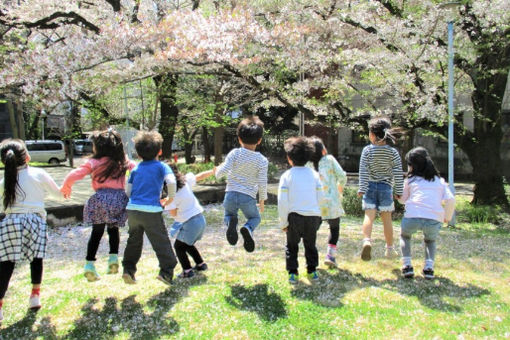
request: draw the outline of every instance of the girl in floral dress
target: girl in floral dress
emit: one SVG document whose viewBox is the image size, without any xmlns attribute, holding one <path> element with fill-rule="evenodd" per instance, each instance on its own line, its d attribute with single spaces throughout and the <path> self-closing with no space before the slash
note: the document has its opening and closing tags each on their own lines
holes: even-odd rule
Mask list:
<svg viewBox="0 0 510 340">
<path fill-rule="evenodd" d="M 330 227 L 330 232 L 328 241 L 327 254 L 324 263 L 330 267 L 336 267 L 336 258 L 337 244 L 339 236 L 340 222 L 340 217 L 345 214 L 342 205 L 342 199 L 343 187 L 345 186 L 347 179 L 346 173 L 334 157 L 328 154 L 323 142 L 319 137 L 314 136 L 310 138 L 315 147 L 315 152 L 312 158 L 313 165 L 316 171 L 318 171 L 323 185 L 324 197 L 325 197 L 324 204 L 321 208 L 322 218 L 327 220 Z"/>
</svg>

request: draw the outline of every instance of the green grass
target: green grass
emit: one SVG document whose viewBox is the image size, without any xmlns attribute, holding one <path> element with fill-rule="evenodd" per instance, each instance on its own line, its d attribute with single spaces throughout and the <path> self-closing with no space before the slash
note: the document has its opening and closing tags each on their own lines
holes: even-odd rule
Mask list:
<svg viewBox="0 0 510 340">
<path fill-rule="evenodd" d="M 460 228 L 445 228 L 441 231 L 436 262 L 437 280 L 426 281 L 419 274 L 414 280 L 405 280 L 399 277 L 400 261 L 383 259 L 384 242 L 380 223 L 374 227 L 374 261 L 362 262 L 358 256 L 361 237 L 359 217 L 342 219 L 338 270 L 319 268 L 320 282 L 311 284 L 302 274 L 296 287 L 288 284 L 284 256 L 285 235 L 276 226 L 277 208 L 268 205 L 261 225 L 255 233 L 257 245 L 255 253 L 247 254 L 239 243 L 236 247 L 228 246 L 221 227 L 222 213 L 220 206 L 209 207 L 206 216 L 209 226 L 204 238 L 196 244 L 211 269 L 190 280 L 176 280 L 171 288 L 154 279 L 158 271 L 157 260 L 147 243 L 139 265 L 136 285 L 126 286 L 119 275 L 103 275 L 100 281 L 88 284 L 82 276 L 82 267 L 89 230 L 63 228 L 50 232 L 49 257 L 46 261 L 42 293 L 43 308 L 36 314 L 26 310 L 30 288 L 29 267 L 25 264 L 17 267 L 4 303 L 5 320 L 0 331 L 0 339 L 60 338 L 65 339 L 155 339 L 159 338 L 216 339 L 415 338 L 444 338 L 448 339 L 503 338 L 510 336 L 510 238 L 508 234 L 488 232 L 481 238 L 475 230 Z M 423 259 L 422 235 L 416 235 L 413 242 L 413 263 L 418 274 L 421 270 Z M 329 229 L 325 222 L 319 231 L 317 243 L 322 263 Z M 102 274 L 106 272 L 107 242 L 104 238 L 98 254 L 98 271 Z M 299 259 L 301 273 L 306 271 L 301 246 Z M 121 250 L 125 245 L 127 235 L 124 229 L 121 235 Z M 395 222 L 395 239 L 399 232 L 399 223 Z"/>
</svg>

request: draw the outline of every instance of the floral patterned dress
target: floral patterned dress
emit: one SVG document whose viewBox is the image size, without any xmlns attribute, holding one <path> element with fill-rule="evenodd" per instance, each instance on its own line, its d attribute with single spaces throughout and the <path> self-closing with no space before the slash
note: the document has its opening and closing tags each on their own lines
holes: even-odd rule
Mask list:
<svg viewBox="0 0 510 340">
<path fill-rule="evenodd" d="M 322 218 L 326 220 L 339 218 L 345 214 L 342 205 L 342 196 L 338 190 L 338 186 L 345 186 L 347 179 L 346 173 L 337 161 L 332 155 L 324 155 L 319 162 L 319 172 L 323 187 L 325 202 L 325 206 L 321 207 Z"/>
</svg>

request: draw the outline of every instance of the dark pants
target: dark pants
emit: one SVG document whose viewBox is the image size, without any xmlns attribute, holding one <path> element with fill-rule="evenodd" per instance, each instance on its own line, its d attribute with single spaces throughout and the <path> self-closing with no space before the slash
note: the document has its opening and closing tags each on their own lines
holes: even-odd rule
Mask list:
<svg viewBox="0 0 510 340">
<path fill-rule="evenodd" d="M 340 221 L 340 217 L 335 219 L 331 219 L 327 220 L 330 228 L 330 233 L 328 243 L 330 245 L 335 245 L 336 247 L 339 237 Z"/>
<path fill-rule="evenodd" d="M 176 240 L 174 244 L 176 254 L 181 265 L 184 271 L 185 270 L 191 269 L 191 265 L 187 255 L 188 254 L 191 256 L 197 265 L 203 263 L 203 259 L 197 249 L 194 245 L 189 245 L 183 242 Z"/>
<path fill-rule="evenodd" d="M 11 261 L 4 261 L 0 263 L 0 300 L 4 298 L 6 292 L 15 266 L 15 262 Z M 34 258 L 30 264 L 31 276 L 31 283 L 34 285 L 41 284 L 42 280 L 43 266 L 43 258 Z"/>
<path fill-rule="evenodd" d="M 152 213 L 133 210 L 128 210 L 128 215 L 129 235 L 124 253 L 122 264 L 123 264 L 124 271 L 134 275 L 137 269 L 136 266 L 142 254 L 144 232 L 146 234 L 158 259 L 161 272 L 173 276 L 173 271 L 177 263 L 166 229 L 161 212 Z"/>
<path fill-rule="evenodd" d="M 313 273 L 318 265 L 318 252 L 315 244 L 316 240 L 317 231 L 321 223 L 321 217 L 317 216 L 303 216 L 296 213 L 291 213 L 288 217 L 289 224 L 287 234 L 286 257 L 286 268 L 289 273 L 298 274 L 298 261 L 297 259 L 300 241 L 302 238 L 305 250 L 305 255 L 307 266 L 307 273 Z"/>
<path fill-rule="evenodd" d="M 107 224 L 93 224 L 92 230 L 90 238 L 88 243 L 86 261 L 95 261 L 98 248 L 102 237 L 104 233 L 105 225 Z M 110 250 L 109 254 L 118 254 L 119 244 L 120 240 L 118 227 L 112 227 L 108 226 L 107 231 L 109 238 L 109 242 Z"/>
</svg>

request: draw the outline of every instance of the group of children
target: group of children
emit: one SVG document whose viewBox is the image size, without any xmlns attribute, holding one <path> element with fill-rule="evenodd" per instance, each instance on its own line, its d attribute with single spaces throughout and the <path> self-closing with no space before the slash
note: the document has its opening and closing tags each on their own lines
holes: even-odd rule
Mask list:
<svg viewBox="0 0 510 340">
<path fill-rule="evenodd" d="M 9 139 L 0 143 L 0 156 L 5 168 L 4 177 L 0 182 L 1 208 L 7 215 L 0 223 L 0 322 L 3 318 L 2 305 L 16 261 L 29 260 L 33 288 L 29 302 L 30 308 L 40 308 L 40 287 L 47 241 L 44 202 L 46 193 L 56 197 L 70 198 L 74 182 L 90 175 L 94 192 L 84 206 L 84 221 L 92 225 L 92 232 L 88 242 L 84 275 L 90 282 L 100 279 L 94 264 L 99 244 L 106 227 L 109 238 L 110 250 L 107 273 L 118 273 L 119 229 L 128 223 L 128 238 L 122 261 L 123 279 L 128 285 L 136 283 L 137 264 L 141 256 L 145 233 L 158 259 L 160 269 L 157 279 L 171 285 L 177 263 L 174 249 L 183 270 L 179 277 L 188 278 L 208 268 L 194 244 L 202 238 L 206 225 L 203 209 L 191 189 L 195 183 L 210 176 L 228 177 L 224 201 L 226 237 L 231 246 L 238 242 L 238 210 L 242 211 L 247 220 L 239 230 L 246 252 L 253 252 L 255 248 L 253 233 L 260 223 L 267 194 L 267 180 L 268 160 L 256 150 L 263 137 L 263 124 L 256 116 L 241 120 L 237 130 L 240 147 L 229 152 L 224 162 L 216 168 L 197 174 L 181 174 L 175 165 L 159 161 L 163 139 L 158 132 L 140 132 L 134 139 L 136 152 L 142 160 L 139 164 L 127 160 L 119 133 L 111 129 L 92 135 L 93 155 L 88 161 L 68 174 L 60 188 L 44 170 L 27 166 L 30 157 L 22 140 Z M 442 223 L 449 220 L 453 214 L 454 198 L 424 148 L 416 148 L 407 153 L 408 174 L 404 181 L 399 153 L 392 146 L 398 132 L 386 118 L 375 118 L 369 122 L 369 137 L 371 144 L 364 148 L 360 159 L 359 195 L 363 197 L 364 210 L 362 260 L 371 260 L 371 234 L 376 212 L 380 211 L 386 242 L 386 256 L 395 256 L 390 212 L 394 210 L 393 195 L 407 206 L 402 222 L 401 245 L 404 278 L 414 277 L 410 251 L 410 240 L 413 233 L 421 229 L 425 236 L 425 265 L 423 271 L 425 278 L 434 278 L 435 241 Z M 298 283 L 298 244 L 303 240 L 308 276 L 311 281 L 319 280 L 317 269 L 319 259 L 316 244 L 317 231 L 323 219 L 327 220 L 330 228 L 325 264 L 334 268 L 341 217 L 344 213 L 342 206 L 342 193 L 347 179 L 346 174 L 333 156 L 329 155 L 322 141 L 316 137 L 293 137 L 285 140 L 284 149 L 291 168 L 281 175 L 278 190 L 278 210 L 280 227 L 286 232 L 286 266 L 291 284 Z M 163 219 L 164 210 L 176 220 L 168 232 Z M 168 235 L 176 238 L 173 248 Z M 192 268 L 188 254 L 196 264 Z"/>
</svg>

